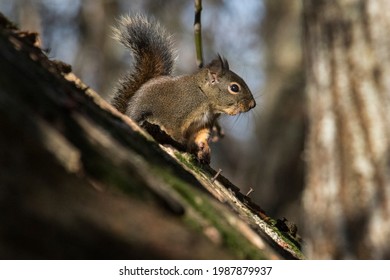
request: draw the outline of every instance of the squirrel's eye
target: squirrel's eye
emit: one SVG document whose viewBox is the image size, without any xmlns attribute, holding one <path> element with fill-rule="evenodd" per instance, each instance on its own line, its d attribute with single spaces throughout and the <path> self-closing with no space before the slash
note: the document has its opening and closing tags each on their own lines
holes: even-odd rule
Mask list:
<svg viewBox="0 0 390 280">
<path fill-rule="evenodd" d="M 230 93 L 232 94 L 236 94 L 240 91 L 240 87 L 239 84 L 236 83 L 232 83 L 228 86 L 230 87 L 228 88 Z"/>
</svg>

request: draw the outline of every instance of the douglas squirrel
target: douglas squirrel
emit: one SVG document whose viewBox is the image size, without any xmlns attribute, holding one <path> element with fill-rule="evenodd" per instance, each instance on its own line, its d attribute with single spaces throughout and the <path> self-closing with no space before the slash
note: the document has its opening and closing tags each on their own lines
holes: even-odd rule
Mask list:
<svg viewBox="0 0 390 280">
<path fill-rule="evenodd" d="M 235 115 L 249 110 L 255 107 L 256 103 L 247 85 L 241 77 L 229 70 L 228 62 L 220 56 L 194 74 L 175 77 L 171 76 L 175 58 L 173 46 L 171 37 L 159 23 L 142 15 L 131 17 L 127 16 L 120 19 L 119 24 L 114 30 L 114 36 L 126 47 L 132 51 L 135 61 L 133 70 L 121 79 L 111 102 L 116 109 L 127 115 L 152 134 L 158 141 L 168 143 L 167 136 L 176 146 L 195 154 L 201 163 L 210 163 L 210 148 L 208 143 L 213 130 L 221 133 L 217 120 L 221 113 Z M 155 132 L 158 126 L 159 133 Z"/>
</svg>

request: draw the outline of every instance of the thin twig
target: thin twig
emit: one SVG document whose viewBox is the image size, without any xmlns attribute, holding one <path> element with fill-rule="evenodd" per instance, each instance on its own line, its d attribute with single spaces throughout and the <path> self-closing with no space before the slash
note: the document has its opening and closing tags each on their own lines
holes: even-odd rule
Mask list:
<svg viewBox="0 0 390 280">
<path fill-rule="evenodd" d="M 211 182 L 214 182 L 218 177 L 221 173 L 222 171 L 222 169 L 219 169 L 216 174 L 215 174 L 211 180 Z"/>
<path fill-rule="evenodd" d="M 202 0 L 195 0 L 195 10 L 194 31 L 194 35 L 196 54 L 196 61 L 198 68 L 202 68 L 203 66 L 203 53 L 202 44 L 201 23 L 201 18 L 202 4 Z"/>
<path fill-rule="evenodd" d="M 246 195 L 244 196 L 249 197 L 249 196 L 253 191 L 254 193 L 254 190 L 251 186 L 250 188 Z"/>
</svg>

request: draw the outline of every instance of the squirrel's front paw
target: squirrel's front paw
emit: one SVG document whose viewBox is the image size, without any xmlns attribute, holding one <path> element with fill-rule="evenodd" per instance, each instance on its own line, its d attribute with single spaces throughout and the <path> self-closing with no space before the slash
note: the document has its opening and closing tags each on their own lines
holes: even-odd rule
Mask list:
<svg viewBox="0 0 390 280">
<path fill-rule="evenodd" d="M 222 138 L 226 135 L 225 134 L 223 130 L 219 124 L 220 123 L 216 122 L 213 127 L 211 133 L 212 131 L 212 135 L 211 140 L 213 142 L 217 142 Z"/>
<path fill-rule="evenodd" d="M 210 153 L 211 151 L 209 146 L 207 142 L 200 142 L 202 143 L 198 143 L 196 155 L 199 162 L 205 164 L 209 164 L 210 162 Z"/>
</svg>

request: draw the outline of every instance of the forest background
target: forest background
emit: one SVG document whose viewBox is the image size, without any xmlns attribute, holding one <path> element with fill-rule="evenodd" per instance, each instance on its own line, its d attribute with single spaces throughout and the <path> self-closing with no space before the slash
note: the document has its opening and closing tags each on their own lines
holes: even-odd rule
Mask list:
<svg viewBox="0 0 390 280">
<path fill-rule="evenodd" d="M 303 235 L 308 256 L 318 258 L 390 258 L 389 241 L 390 201 L 389 154 L 390 138 L 389 97 L 390 43 L 387 39 L 390 25 L 389 2 L 349 0 L 335 1 L 210 0 L 203 1 L 202 22 L 205 62 L 210 61 L 218 52 L 226 57 L 232 69 L 244 78 L 254 94 L 258 105 L 254 110 L 236 117 L 223 117 L 222 122 L 226 135 L 224 139 L 212 146 L 212 168 L 219 170 L 245 193 L 253 189 L 251 196 L 271 217 L 286 218 L 298 225 L 298 229 Z M 71 65 L 74 73 L 93 89 L 108 100 L 119 77 L 131 67 L 131 57 L 127 50 L 112 38 L 112 27 L 121 15 L 139 12 L 155 17 L 174 35 L 178 56 L 175 73 L 179 75 L 197 71 L 193 33 L 194 2 L 174 0 L 155 1 L 149 0 L 64 1 L 60 0 L 10 1 L 0 0 L 0 11 L 19 25 L 21 29 L 41 33 L 41 44 L 48 52 L 50 58 L 61 60 Z"/>
</svg>

